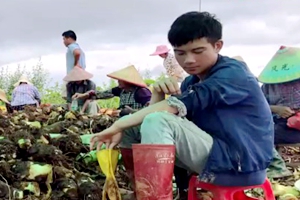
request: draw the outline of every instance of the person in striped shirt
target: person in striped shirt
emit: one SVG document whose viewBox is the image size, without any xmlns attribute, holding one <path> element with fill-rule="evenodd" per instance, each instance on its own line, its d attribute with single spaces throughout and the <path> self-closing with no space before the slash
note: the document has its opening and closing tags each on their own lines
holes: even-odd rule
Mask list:
<svg viewBox="0 0 300 200">
<path fill-rule="evenodd" d="M 40 94 L 38 90 L 33 84 L 29 82 L 28 78 L 25 76 L 21 76 L 21 77 L 14 85 L 15 87 L 12 93 L 12 98 L 11 103 L 12 109 L 17 111 L 22 110 L 23 110 L 25 106 L 39 106 L 39 105 L 41 102 L 41 98 Z"/>
</svg>

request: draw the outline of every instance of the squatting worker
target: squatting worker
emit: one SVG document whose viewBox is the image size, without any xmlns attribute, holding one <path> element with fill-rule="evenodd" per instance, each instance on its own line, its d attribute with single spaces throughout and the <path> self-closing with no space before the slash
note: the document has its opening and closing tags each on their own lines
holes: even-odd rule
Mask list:
<svg viewBox="0 0 300 200">
<path fill-rule="evenodd" d="M 118 86 L 115 87 L 106 91 L 100 91 L 92 90 L 85 93 L 81 94 L 76 93 L 73 97 L 75 99 L 80 99 L 89 97 L 93 97 L 97 99 L 106 99 L 111 98 L 116 96 L 120 98 L 120 103 L 118 108 L 121 117 L 125 115 L 131 114 L 140 109 L 148 105 L 150 101 L 151 97 L 151 91 L 150 91 L 135 67 L 132 65 L 129 66 L 111 73 L 106 76 L 114 79 L 118 81 Z"/>
</svg>

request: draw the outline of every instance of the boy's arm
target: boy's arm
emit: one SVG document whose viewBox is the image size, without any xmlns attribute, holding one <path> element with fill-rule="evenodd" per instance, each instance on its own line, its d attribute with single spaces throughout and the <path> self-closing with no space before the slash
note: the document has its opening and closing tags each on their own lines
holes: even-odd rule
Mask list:
<svg viewBox="0 0 300 200">
<path fill-rule="evenodd" d="M 184 116 L 188 113 L 192 112 L 196 110 L 202 110 L 208 107 L 220 104 L 232 105 L 237 103 L 243 100 L 248 97 L 249 93 L 249 88 L 246 80 L 240 80 L 232 75 L 233 78 L 230 79 L 226 78 L 211 78 L 201 83 L 195 84 L 188 90 L 181 95 L 176 97 L 172 96 L 167 100 L 162 101 L 158 103 L 151 105 L 125 118 L 122 118 L 116 122 L 116 126 L 117 126 L 123 130 L 137 125 L 141 124 L 145 117 L 147 115 L 154 112 L 165 111 L 182 116 Z"/>
<path fill-rule="evenodd" d="M 115 122 L 115 126 L 119 127 L 122 130 L 141 124 L 145 117 L 146 116 L 151 113 L 156 112 L 162 111 L 166 111 L 171 113 L 176 114 L 178 113 L 178 109 L 175 107 L 170 106 L 167 100 L 163 100 L 163 101 L 157 103 L 144 108 L 132 114 L 127 117 L 121 118 L 117 121 Z"/>
</svg>

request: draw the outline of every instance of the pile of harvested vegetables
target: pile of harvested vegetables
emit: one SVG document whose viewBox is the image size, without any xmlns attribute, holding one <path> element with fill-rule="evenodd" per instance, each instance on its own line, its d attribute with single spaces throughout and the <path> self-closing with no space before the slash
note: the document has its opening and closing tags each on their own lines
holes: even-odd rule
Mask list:
<svg viewBox="0 0 300 200">
<path fill-rule="evenodd" d="M 23 111 L 10 114 L 0 112 L 0 199 L 7 200 L 19 199 L 38 200 L 42 199 L 79 200 L 95 200 L 102 199 L 102 190 L 105 180 L 105 176 L 101 171 L 96 156 L 96 152 L 89 152 L 89 140 L 92 133 L 98 132 L 110 126 L 117 118 L 110 114 L 107 110 L 101 114 L 94 116 L 88 116 L 66 110 L 59 106 L 46 106 L 39 108 L 28 107 Z M 282 200 L 294 200 L 300 197 L 299 191 L 294 187 L 294 183 L 300 179 L 300 168 L 292 167 L 295 176 L 273 181 L 274 191 L 277 196 Z M 284 149 L 283 156 L 287 162 L 294 162 L 300 160 L 300 147 L 289 147 Z M 128 190 L 128 181 L 121 163 L 117 171 L 116 177 L 120 188 Z M 257 190 L 247 193 L 252 196 L 262 196 L 261 192 Z M 203 192 L 199 194 L 206 199 L 210 199 L 210 193 Z"/>
<path fill-rule="evenodd" d="M 11 114 L 0 113 L 0 199 L 44 199 L 77 200 L 81 199 L 92 200 L 101 199 L 102 188 L 105 178 L 101 171 L 96 158 L 96 152 L 89 152 L 89 147 L 88 145 L 91 133 L 98 132 L 110 126 L 117 119 L 105 114 L 91 117 L 68 111 L 59 106 L 49 107 L 38 108 L 27 107 L 24 111 Z M 126 188 L 126 177 L 119 174 L 123 171 L 118 169 L 118 176 L 121 187 Z"/>
</svg>

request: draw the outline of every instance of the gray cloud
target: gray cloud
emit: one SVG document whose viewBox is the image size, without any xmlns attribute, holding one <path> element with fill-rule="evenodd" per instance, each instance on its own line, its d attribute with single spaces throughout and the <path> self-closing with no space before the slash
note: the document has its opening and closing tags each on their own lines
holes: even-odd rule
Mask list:
<svg viewBox="0 0 300 200">
<path fill-rule="evenodd" d="M 130 0 L 93 1 L 71 0 L 60 1 L 56 0 L 25 0 L 1 1 L 0 14 L 0 25 L 1 29 L 0 36 L 0 65 L 6 63 L 52 53 L 63 53 L 66 49 L 62 46 L 61 33 L 66 30 L 73 29 L 77 34 L 81 45 L 87 51 L 101 49 L 124 48 L 131 43 L 145 45 L 163 41 L 167 42 L 166 34 L 173 20 L 179 15 L 187 11 L 198 9 L 198 0 Z M 229 1 L 215 0 L 202 0 L 202 9 L 215 13 L 224 25 L 224 39 L 226 45 L 242 44 L 296 44 L 299 30 L 297 23 L 300 16 L 298 9 L 300 5 L 300 0 L 291 0 L 283 3 L 271 0 L 265 0 L 260 2 L 233 0 Z M 262 21 L 257 25 L 255 21 Z"/>
</svg>

